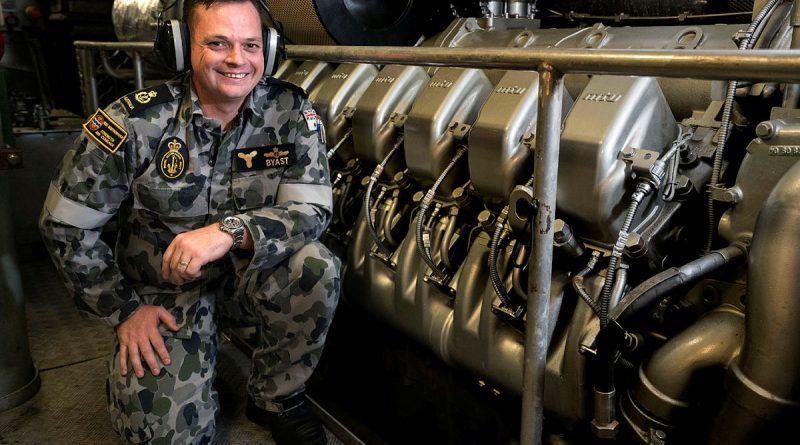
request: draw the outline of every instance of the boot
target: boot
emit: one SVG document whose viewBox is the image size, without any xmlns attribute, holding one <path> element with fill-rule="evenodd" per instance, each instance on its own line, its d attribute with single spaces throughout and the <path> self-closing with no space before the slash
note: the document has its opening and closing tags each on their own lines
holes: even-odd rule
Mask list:
<svg viewBox="0 0 800 445">
<path fill-rule="evenodd" d="M 326 434 L 321 422 L 311 408 L 303 393 L 282 402 L 286 409 L 282 412 L 272 412 L 260 408 L 248 397 L 246 409 L 246 417 L 253 422 L 269 429 L 277 445 L 325 445 L 327 441 Z"/>
</svg>

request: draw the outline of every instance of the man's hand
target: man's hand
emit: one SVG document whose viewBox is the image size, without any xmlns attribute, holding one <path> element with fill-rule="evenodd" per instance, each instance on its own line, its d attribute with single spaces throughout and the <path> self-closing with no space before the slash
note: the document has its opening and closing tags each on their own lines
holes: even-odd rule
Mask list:
<svg viewBox="0 0 800 445">
<path fill-rule="evenodd" d="M 170 244 L 164 254 L 162 261 L 162 275 L 165 280 L 171 276 L 178 285 L 199 278 L 203 275 L 201 268 L 208 263 L 216 260 L 228 253 L 233 244 L 233 237 L 221 231 L 217 223 L 205 227 L 177 235 Z"/>
<path fill-rule="evenodd" d="M 128 373 L 128 364 L 129 358 L 135 374 L 138 378 L 142 378 L 145 372 L 141 359 L 142 357 L 154 375 L 159 375 L 160 369 L 155 354 L 157 353 L 160 361 L 166 365 L 170 364 L 170 357 L 158 328 L 159 322 L 163 322 L 170 330 L 175 331 L 179 330 L 175 318 L 164 308 L 160 306 L 142 305 L 132 316 L 117 326 L 116 331 L 120 347 L 119 356 L 119 364 L 120 374 L 124 376 Z"/>
</svg>

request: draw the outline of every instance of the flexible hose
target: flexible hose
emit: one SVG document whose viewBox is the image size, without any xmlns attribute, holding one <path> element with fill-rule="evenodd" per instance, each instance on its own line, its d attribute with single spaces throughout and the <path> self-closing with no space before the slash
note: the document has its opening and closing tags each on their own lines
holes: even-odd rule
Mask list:
<svg viewBox="0 0 800 445">
<path fill-rule="evenodd" d="M 424 222 L 427 211 L 435 196 L 436 192 L 444 179 L 454 167 L 458 161 L 467 152 L 467 147 L 462 144 L 450 162 L 425 195 L 420 205 L 416 227 L 416 238 L 418 250 L 421 256 L 436 277 L 442 281 L 447 279 L 446 273 L 440 270 L 433 261 L 430 249 L 431 242 L 429 233 L 425 232 L 424 227 Z"/>
<path fill-rule="evenodd" d="M 600 316 L 600 308 L 591 296 L 586 290 L 584 284 L 584 279 L 586 275 L 593 271 L 594 268 L 598 262 L 602 254 L 598 251 L 593 251 L 586 266 L 574 276 L 572 282 L 573 288 L 581 298 L 593 311 L 596 315 Z"/>
<path fill-rule="evenodd" d="M 458 216 L 458 207 L 452 207 L 449 216 L 448 214 L 449 219 L 444 233 L 440 241 L 440 255 L 442 262 L 447 269 L 454 270 L 454 263 L 450 257 L 449 250 L 449 246 L 452 238 L 455 232 Z"/>
<path fill-rule="evenodd" d="M 613 320 L 623 323 L 641 312 L 650 308 L 679 289 L 693 284 L 713 273 L 725 267 L 738 264 L 747 258 L 748 245 L 737 241 L 727 247 L 713 251 L 680 267 L 673 267 L 659 273 L 642 283 L 626 294 L 619 304 L 614 307 L 609 316 Z"/>
<path fill-rule="evenodd" d="M 382 173 L 386 165 L 392 157 L 398 150 L 404 138 L 401 136 L 383 160 L 376 166 L 371 175 L 368 182 L 364 198 L 365 219 L 370 234 L 374 242 L 380 251 L 387 256 L 391 254 L 390 249 L 384 245 L 379 236 L 373 222 L 371 213 L 372 213 L 371 197 L 373 187 Z"/>
<path fill-rule="evenodd" d="M 715 153 L 711 176 L 707 206 L 707 215 L 708 221 L 705 251 L 711 251 L 715 230 L 715 215 L 713 193 L 713 189 L 719 186 L 723 156 L 730 130 L 730 124 L 737 85 L 737 81 L 728 81 L 725 100 L 722 112 L 721 123 L 718 138 L 718 146 Z M 758 36 L 756 31 L 762 29 L 762 23 L 782 0 L 770 0 L 760 11 L 746 31 L 746 37 L 740 42 L 739 50 L 747 50 L 751 49 Z"/>
<path fill-rule="evenodd" d="M 494 233 L 491 240 L 489 249 L 488 264 L 490 275 L 490 281 L 495 292 L 500 299 L 503 305 L 515 312 L 517 307 L 511 296 L 506 290 L 499 273 L 497 266 L 498 255 L 502 244 L 502 240 L 506 232 L 505 223 L 508 217 L 509 207 L 505 206 L 502 210 L 496 224 Z"/>
<path fill-rule="evenodd" d="M 642 181 L 637 184 L 636 191 L 632 194 L 631 201 L 623 225 L 619 232 L 616 243 L 613 248 L 602 290 L 600 301 L 599 313 L 601 328 L 605 328 L 608 323 L 608 313 L 610 298 L 614 282 L 616 271 L 628 238 L 628 232 L 640 204 L 644 198 L 653 188 L 649 182 Z"/>
<path fill-rule="evenodd" d="M 383 231 L 384 239 L 392 246 L 397 246 L 398 242 L 394 238 L 392 234 L 392 223 L 397 213 L 400 199 L 400 190 L 395 189 L 392 194 L 392 200 L 383 222 Z"/>
<path fill-rule="evenodd" d="M 337 143 L 327 154 L 327 158 L 330 159 L 334 155 L 347 139 L 351 136 L 352 132 L 352 127 L 350 127 L 343 136 Z"/>
</svg>

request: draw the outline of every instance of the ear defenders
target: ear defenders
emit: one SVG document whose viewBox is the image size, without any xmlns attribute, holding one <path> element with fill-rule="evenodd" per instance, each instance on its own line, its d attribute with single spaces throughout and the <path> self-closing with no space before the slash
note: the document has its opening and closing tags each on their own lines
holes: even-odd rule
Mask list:
<svg viewBox="0 0 800 445">
<path fill-rule="evenodd" d="M 190 69 L 190 38 L 188 26 L 180 20 L 173 19 L 159 24 L 154 44 L 154 48 L 167 67 L 177 72 L 182 72 Z M 274 28 L 264 27 L 262 31 L 264 64 L 264 74 L 271 76 L 276 72 L 284 52 L 283 40 L 278 32 Z"/>
</svg>

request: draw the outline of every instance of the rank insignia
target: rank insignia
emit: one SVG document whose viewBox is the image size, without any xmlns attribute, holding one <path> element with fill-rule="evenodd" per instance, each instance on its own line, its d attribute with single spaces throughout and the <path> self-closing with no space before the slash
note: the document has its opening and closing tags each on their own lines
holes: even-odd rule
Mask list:
<svg viewBox="0 0 800 445">
<path fill-rule="evenodd" d="M 255 170 L 262 170 L 268 168 L 278 168 L 292 166 L 296 161 L 295 156 L 294 144 L 281 144 L 256 147 L 250 147 L 234 150 L 232 166 L 234 171 L 239 172 Z"/>
<path fill-rule="evenodd" d="M 178 138 L 172 137 L 162 142 L 159 148 L 158 169 L 160 175 L 167 181 L 173 181 L 181 178 L 184 174 L 188 165 L 188 149 L 184 141 Z"/>
<path fill-rule="evenodd" d="M 99 146 L 111 153 L 115 153 L 126 139 L 128 135 L 127 131 L 110 117 L 103 111 L 103 110 L 98 109 L 83 126 L 85 131 Z"/>
<path fill-rule="evenodd" d="M 174 97 L 166 83 L 158 86 L 137 91 L 124 96 L 121 100 L 126 109 L 129 113 L 129 115 L 133 116 L 150 107 L 173 100 Z"/>
</svg>

